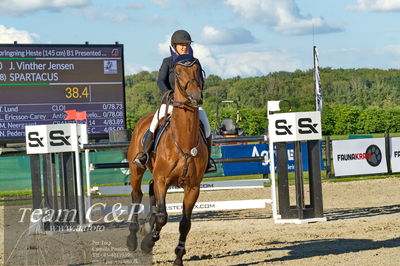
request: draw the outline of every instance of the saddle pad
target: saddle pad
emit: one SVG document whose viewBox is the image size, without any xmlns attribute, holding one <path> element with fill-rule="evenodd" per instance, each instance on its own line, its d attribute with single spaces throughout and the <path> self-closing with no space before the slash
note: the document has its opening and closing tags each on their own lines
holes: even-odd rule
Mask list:
<svg viewBox="0 0 400 266">
<path fill-rule="evenodd" d="M 171 117 L 169 114 L 166 119 L 161 123 L 159 123 L 158 128 L 157 126 L 156 132 L 154 144 L 152 150 L 151 148 L 151 152 L 155 151 L 158 145 L 162 135 L 165 131 L 166 129 L 169 125 Z"/>
<path fill-rule="evenodd" d="M 156 150 L 160 140 L 167 127 L 168 127 L 170 122 L 171 116 L 167 116 L 166 120 L 161 123 L 156 130 L 155 140 L 154 142 L 153 149 L 152 147 L 151 152 L 155 151 Z M 205 143 L 207 143 L 207 142 L 204 130 L 204 127 L 201 122 L 200 125 L 200 134 Z"/>
</svg>

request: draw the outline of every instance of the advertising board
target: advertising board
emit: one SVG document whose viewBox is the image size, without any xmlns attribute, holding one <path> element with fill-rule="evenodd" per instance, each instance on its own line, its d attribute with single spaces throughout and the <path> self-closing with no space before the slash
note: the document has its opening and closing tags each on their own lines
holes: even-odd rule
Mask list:
<svg viewBox="0 0 400 266">
<path fill-rule="evenodd" d="M 385 138 L 369 138 L 367 139 L 332 140 L 333 161 L 335 173 L 336 176 L 362 175 L 367 174 L 377 174 L 388 172 L 386 160 Z"/>
<path fill-rule="evenodd" d="M 269 158 L 270 158 L 269 148 L 269 144 L 248 144 L 246 145 L 229 145 L 221 146 L 222 158 L 258 157 L 261 156 L 266 156 L 266 162 L 232 163 L 226 163 L 222 165 L 225 176 L 236 175 L 263 174 L 269 174 L 270 172 Z M 294 155 L 294 146 L 291 142 L 287 144 L 288 168 L 288 172 L 294 172 L 295 168 Z M 302 163 L 303 171 L 308 171 L 308 158 L 307 143 L 302 142 Z M 321 157 L 321 169 L 324 169 L 324 165 Z M 320 144 L 320 148 L 322 152 L 322 144 Z"/>
<path fill-rule="evenodd" d="M 391 140 L 390 145 L 391 149 L 391 166 L 392 172 L 396 173 L 400 172 L 400 137 L 392 137 Z"/>
</svg>

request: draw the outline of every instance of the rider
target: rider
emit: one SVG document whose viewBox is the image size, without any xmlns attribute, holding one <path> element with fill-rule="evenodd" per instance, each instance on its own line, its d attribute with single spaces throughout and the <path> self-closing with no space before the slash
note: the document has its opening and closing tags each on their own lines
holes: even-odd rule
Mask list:
<svg viewBox="0 0 400 266">
<path fill-rule="evenodd" d="M 158 86 L 162 94 L 168 91 L 173 91 L 174 84 L 173 61 L 180 55 L 186 54 L 193 55 L 193 51 L 191 45 L 192 42 L 190 34 L 184 30 L 177 30 L 172 34 L 170 48 L 171 56 L 164 58 L 158 74 Z M 133 162 L 144 169 L 148 159 L 148 153 L 150 150 L 154 140 L 154 135 L 159 119 L 165 116 L 166 108 L 166 104 L 163 103 L 155 114 L 152 121 L 149 129 L 144 134 L 141 156 L 135 159 Z M 211 156 L 211 130 L 207 116 L 203 108 L 199 106 L 199 117 L 204 127 L 205 134 L 207 139 L 207 145 L 209 157 L 206 172 L 207 173 L 216 171 L 216 169 L 210 160 Z M 168 108 L 168 114 L 172 112 L 173 108 L 170 104 Z M 198 76 L 202 77 L 202 74 Z"/>
</svg>

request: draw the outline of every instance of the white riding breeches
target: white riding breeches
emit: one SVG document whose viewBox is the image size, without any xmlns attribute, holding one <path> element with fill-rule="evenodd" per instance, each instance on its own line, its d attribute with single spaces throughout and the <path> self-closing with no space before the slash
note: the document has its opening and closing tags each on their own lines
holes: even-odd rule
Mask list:
<svg viewBox="0 0 400 266">
<path fill-rule="evenodd" d="M 159 119 L 165 117 L 166 111 L 166 104 L 162 104 L 153 117 L 149 130 L 153 133 L 155 132 Z M 209 137 L 211 133 L 211 129 L 209 123 L 206 113 L 202 107 L 199 107 L 199 118 L 203 125 L 204 126 L 205 134 L 207 138 Z M 173 106 L 169 105 L 168 108 L 168 114 L 171 114 L 173 110 Z"/>
<path fill-rule="evenodd" d="M 199 118 L 202 123 L 203 124 L 206 137 L 206 138 L 210 137 L 211 133 L 211 129 L 210 126 L 205 110 L 201 107 L 199 107 Z"/>
</svg>

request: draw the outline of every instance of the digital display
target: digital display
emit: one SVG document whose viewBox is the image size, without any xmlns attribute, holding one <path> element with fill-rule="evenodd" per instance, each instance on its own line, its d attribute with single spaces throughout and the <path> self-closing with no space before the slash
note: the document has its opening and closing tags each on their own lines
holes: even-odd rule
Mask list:
<svg viewBox="0 0 400 266">
<path fill-rule="evenodd" d="M 66 120 L 67 114 L 63 111 L 72 110 L 79 112 L 86 111 L 87 117 L 88 133 L 91 138 L 109 133 L 114 130 L 122 130 L 126 128 L 123 53 L 123 45 L 119 44 L 111 45 L 35 45 L 12 44 L 8 45 L 0 45 L 0 142 L 6 142 L 12 139 L 20 139 L 25 137 L 25 125 L 72 123 L 76 121 Z"/>
</svg>

